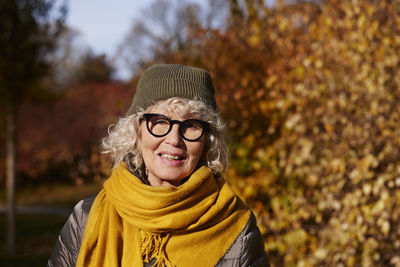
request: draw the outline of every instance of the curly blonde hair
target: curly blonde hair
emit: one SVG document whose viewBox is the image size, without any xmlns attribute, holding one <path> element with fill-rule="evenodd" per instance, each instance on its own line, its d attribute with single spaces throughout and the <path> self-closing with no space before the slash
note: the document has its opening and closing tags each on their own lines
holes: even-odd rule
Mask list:
<svg viewBox="0 0 400 267">
<path fill-rule="evenodd" d="M 141 148 L 141 144 L 140 119 L 142 115 L 156 109 L 165 114 L 173 113 L 180 117 L 187 117 L 201 119 L 208 122 L 210 125 L 208 132 L 206 133 L 205 148 L 201 158 L 202 164 L 210 168 L 216 175 L 227 170 L 229 162 L 229 153 L 225 139 L 225 126 L 219 115 L 206 105 L 203 101 L 191 100 L 184 98 L 175 97 L 163 100 L 157 102 L 145 110 L 141 109 L 135 114 L 125 117 L 119 119 L 116 124 L 109 125 L 108 136 L 102 139 L 101 146 L 102 153 L 109 153 L 112 158 L 114 167 L 124 161 L 132 172 L 138 172 L 142 177 L 144 174 L 144 166 Z"/>
</svg>

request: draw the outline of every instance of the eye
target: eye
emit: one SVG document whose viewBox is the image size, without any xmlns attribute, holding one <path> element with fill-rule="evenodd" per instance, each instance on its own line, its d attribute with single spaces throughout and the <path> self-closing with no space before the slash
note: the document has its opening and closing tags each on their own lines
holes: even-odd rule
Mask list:
<svg viewBox="0 0 400 267">
<path fill-rule="evenodd" d="M 156 115 L 150 118 L 150 123 L 153 125 L 162 125 L 169 124 L 169 122 L 168 118 L 165 117 L 160 115 Z"/>
<path fill-rule="evenodd" d="M 201 128 L 201 127 L 198 123 L 188 122 L 189 123 L 185 123 L 185 128 Z"/>
<path fill-rule="evenodd" d="M 184 122 L 184 128 L 188 130 L 202 129 L 203 128 L 201 123 L 197 121 L 193 120 L 188 120 Z"/>
<path fill-rule="evenodd" d="M 169 121 L 164 118 L 158 118 L 153 121 L 151 122 L 156 125 L 160 125 L 169 124 Z"/>
<path fill-rule="evenodd" d="M 147 126 L 150 133 L 156 136 L 162 136 L 166 134 L 167 134 L 170 129 L 170 123 L 169 119 L 163 116 L 159 115 L 153 115 L 148 122 Z"/>
</svg>

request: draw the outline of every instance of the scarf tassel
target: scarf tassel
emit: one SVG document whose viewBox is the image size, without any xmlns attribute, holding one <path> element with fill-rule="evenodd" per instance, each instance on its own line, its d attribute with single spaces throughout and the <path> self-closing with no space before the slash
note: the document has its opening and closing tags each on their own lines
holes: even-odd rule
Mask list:
<svg viewBox="0 0 400 267">
<path fill-rule="evenodd" d="M 156 258 L 155 267 L 162 267 L 166 266 L 171 267 L 177 267 L 173 263 L 169 261 L 165 253 L 166 245 L 170 237 L 170 234 L 159 234 L 147 233 L 143 231 L 142 232 L 144 235 L 142 242 L 142 251 L 143 261 L 147 263 L 153 259 L 151 258 Z"/>
</svg>

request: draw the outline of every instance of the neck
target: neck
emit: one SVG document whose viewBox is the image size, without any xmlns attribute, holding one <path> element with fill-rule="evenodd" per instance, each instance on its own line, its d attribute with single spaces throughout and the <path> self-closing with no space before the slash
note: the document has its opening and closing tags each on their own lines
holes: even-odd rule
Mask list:
<svg viewBox="0 0 400 267">
<path fill-rule="evenodd" d="M 148 182 L 151 186 L 155 186 L 172 187 L 176 187 L 180 185 L 181 183 L 181 181 L 174 181 L 164 180 L 154 176 L 150 174 L 147 178 Z"/>
</svg>

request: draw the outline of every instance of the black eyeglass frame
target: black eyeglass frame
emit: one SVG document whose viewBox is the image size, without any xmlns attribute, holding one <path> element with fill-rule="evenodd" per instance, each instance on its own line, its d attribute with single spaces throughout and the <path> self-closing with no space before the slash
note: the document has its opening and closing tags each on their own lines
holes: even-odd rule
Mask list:
<svg viewBox="0 0 400 267">
<path fill-rule="evenodd" d="M 146 125 L 148 132 L 152 135 L 156 137 L 163 137 L 169 134 L 174 124 L 178 124 L 179 126 L 179 133 L 182 138 L 190 142 L 194 142 L 199 140 L 204 134 L 204 133 L 208 131 L 210 125 L 208 122 L 198 119 L 189 119 L 182 121 L 176 120 L 172 120 L 166 116 L 161 114 L 153 113 L 145 113 L 144 115 L 143 113 L 141 120 L 146 119 Z M 151 118 L 155 116 L 159 116 L 165 119 L 169 122 L 169 129 L 167 130 L 165 134 L 159 135 L 155 134 L 151 131 L 149 123 Z M 192 121 L 197 122 L 201 124 L 202 126 L 202 131 L 199 137 L 194 139 L 189 139 L 185 137 L 182 131 L 183 127 L 187 123 Z"/>
</svg>

